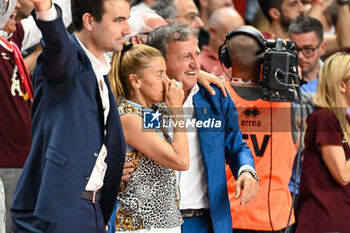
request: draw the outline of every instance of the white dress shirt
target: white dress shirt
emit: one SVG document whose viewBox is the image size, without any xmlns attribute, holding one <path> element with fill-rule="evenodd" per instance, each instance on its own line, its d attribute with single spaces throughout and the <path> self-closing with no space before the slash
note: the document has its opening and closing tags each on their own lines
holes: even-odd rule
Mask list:
<svg viewBox="0 0 350 233">
<path fill-rule="evenodd" d="M 190 164 L 190 168 L 185 171 L 177 172 L 177 174 L 179 185 L 179 189 L 180 209 L 194 209 L 209 208 L 208 192 L 208 188 L 204 165 L 199 143 L 198 135 L 198 131 L 193 129 L 187 131 L 187 135 L 189 144 Z M 194 118 L 195 120 L 195 115 L 193 101 L 193 96 L 200 90 L 197 84 L 191 90 L 188 96 L 183 105 L 185 121 L 189 118 Z"/>
<path fill-rule="evenodd" d="M 79 39 L 77 38 L 79 43 L 88 57 L 91 63 L 96 76 L 98 86 L 104 112 L 104 126 L 106 126 L 108 116 L 110 109 L 110 105 L 109 98 L 108 89 L 103 76 L 108 74 L 110 67 L 110 60 L 106 54 L 103 54 L 101 58 L 98 59 L 86 49 Z M 100 189 L 103 185 L 104 176 L 108 165 L 104 162 L 107 155 L 107 150 L 105 145 L 103 144 L 99 153 L 94 167 L 89 180 L 85 189 L 88 191 L 96 191 Z M 104 137 L 106 134 L 106 130 L 104 130 Z"/>
<path fill-rule="evenodd" d="M 198 131 L 193 129 L 194 130 L 187 130 L 187 135 L 189 144 L 190 162 L 190 167 L 187 171 L 177 172 L 178 183 L 179 187 L 180 209 L 194 209 L 209 208 L 208 191 L 208 186 L 201 152 L 199 142 L 198 135 Z M 186 117 L 191 117 L 194 119 L 196 118 L 194 110 L 193 97 L 199 90 L 197 83 L 191 90 L 188 96 L 183 105 L 185 120 L 186 121 Z M 242 165 L 239 169 L 238 176 L 245 171 L 250 171 L 255 174 L 255 169 L 249 165 Z"/>
</svg>

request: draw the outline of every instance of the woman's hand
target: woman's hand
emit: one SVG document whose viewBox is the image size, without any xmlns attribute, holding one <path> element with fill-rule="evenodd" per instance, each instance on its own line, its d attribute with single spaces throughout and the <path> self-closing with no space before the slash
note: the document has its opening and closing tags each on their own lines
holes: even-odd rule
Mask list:
<svg viewBox="0 0 350 233">
<path fill-rule="evenodd" d="M 170 110 L 173 108 L 181 108 L 183 103 L 184 97 L 184 93 L 183 86 L 181 82 L 177 82 L 177 81 L 173 79 L 169 81 L 163 81 L 163 84 L 165 92 L 165 102 L 167 106 L 168 106 Z"/>
</svg>

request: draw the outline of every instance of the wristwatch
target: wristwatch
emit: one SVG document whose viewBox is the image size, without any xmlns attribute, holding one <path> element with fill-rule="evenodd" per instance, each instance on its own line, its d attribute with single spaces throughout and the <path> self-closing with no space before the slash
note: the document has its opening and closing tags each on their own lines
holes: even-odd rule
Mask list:
<svg viewBox="0 0 350 233">
<path fill-rule="evenodd" d="M 260 181 L 259 180 L 258 176 L 255 170 L 249 169 L 245 169 L 240 173 L 242 174 L 244 172 L 249 172 L 253 177 L 256 181 Z"/>
</svg>

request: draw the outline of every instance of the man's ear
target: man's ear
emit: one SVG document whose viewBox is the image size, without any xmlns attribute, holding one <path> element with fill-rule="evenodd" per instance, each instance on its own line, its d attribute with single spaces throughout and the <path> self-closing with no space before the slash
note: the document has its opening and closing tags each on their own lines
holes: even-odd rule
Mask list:
<svg viewBox="0 0 350 233">
<path fill-rule="evenodd" d="M 93 24 L 94 19 L 92 15 L 88 13 L 86 13 L 82 16 L 83 28 L 84 26 L 87 30 L 91 31 L 92 30 Z"/>
<path fill-rule="evenodd" d="M 324 41 L 322 42 L 321 43 L 319 49 L 320 49 L 320 53 L 321 57 L 325 55 L 326 49 L 326 42 Z"/>
<path fill-rule="evenodd" d="M 139 44 L 138 41 L 137 35 L 135 35 L 130 38 L 130 42 L 134 45 Z"/>
<path fill-rule="evenodd" d="M 214 38 L 211 36 L 214 36 L 216 31 L 216 29 L 212 26 L 211 26 L 208 28 L 209 38 Z"/>
<path fill-rule="evenodd" d="M 271 19 L 275 20 L 279 20 L 281 15 L 280 11 L 276 8 L 270 8 L 268 12 Z"/>
</svg>

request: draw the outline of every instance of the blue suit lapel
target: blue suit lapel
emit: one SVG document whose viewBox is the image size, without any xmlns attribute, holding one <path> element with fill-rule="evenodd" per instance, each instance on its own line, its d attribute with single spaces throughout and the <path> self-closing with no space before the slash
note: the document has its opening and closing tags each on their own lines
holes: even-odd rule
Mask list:
<svg viewBox="0 0 350 233">
<path fill-rule="evenodd" d="M 213 147 L 213 139 L 209 131 L 203 128 L 197 128 L 199 143 L 205 169 L 206 175 L 208 178 L 208 170 L 210 162 L 210 151 Z M 196 121 L 200 120 L 204 121 L 211 117 L 211 112 L 210 106 L 207 102 L 203 101 L 202 102 L 202 97 L 200 91 L 193 96 L 193 103 L 196 117 Z"/>
</svg>

